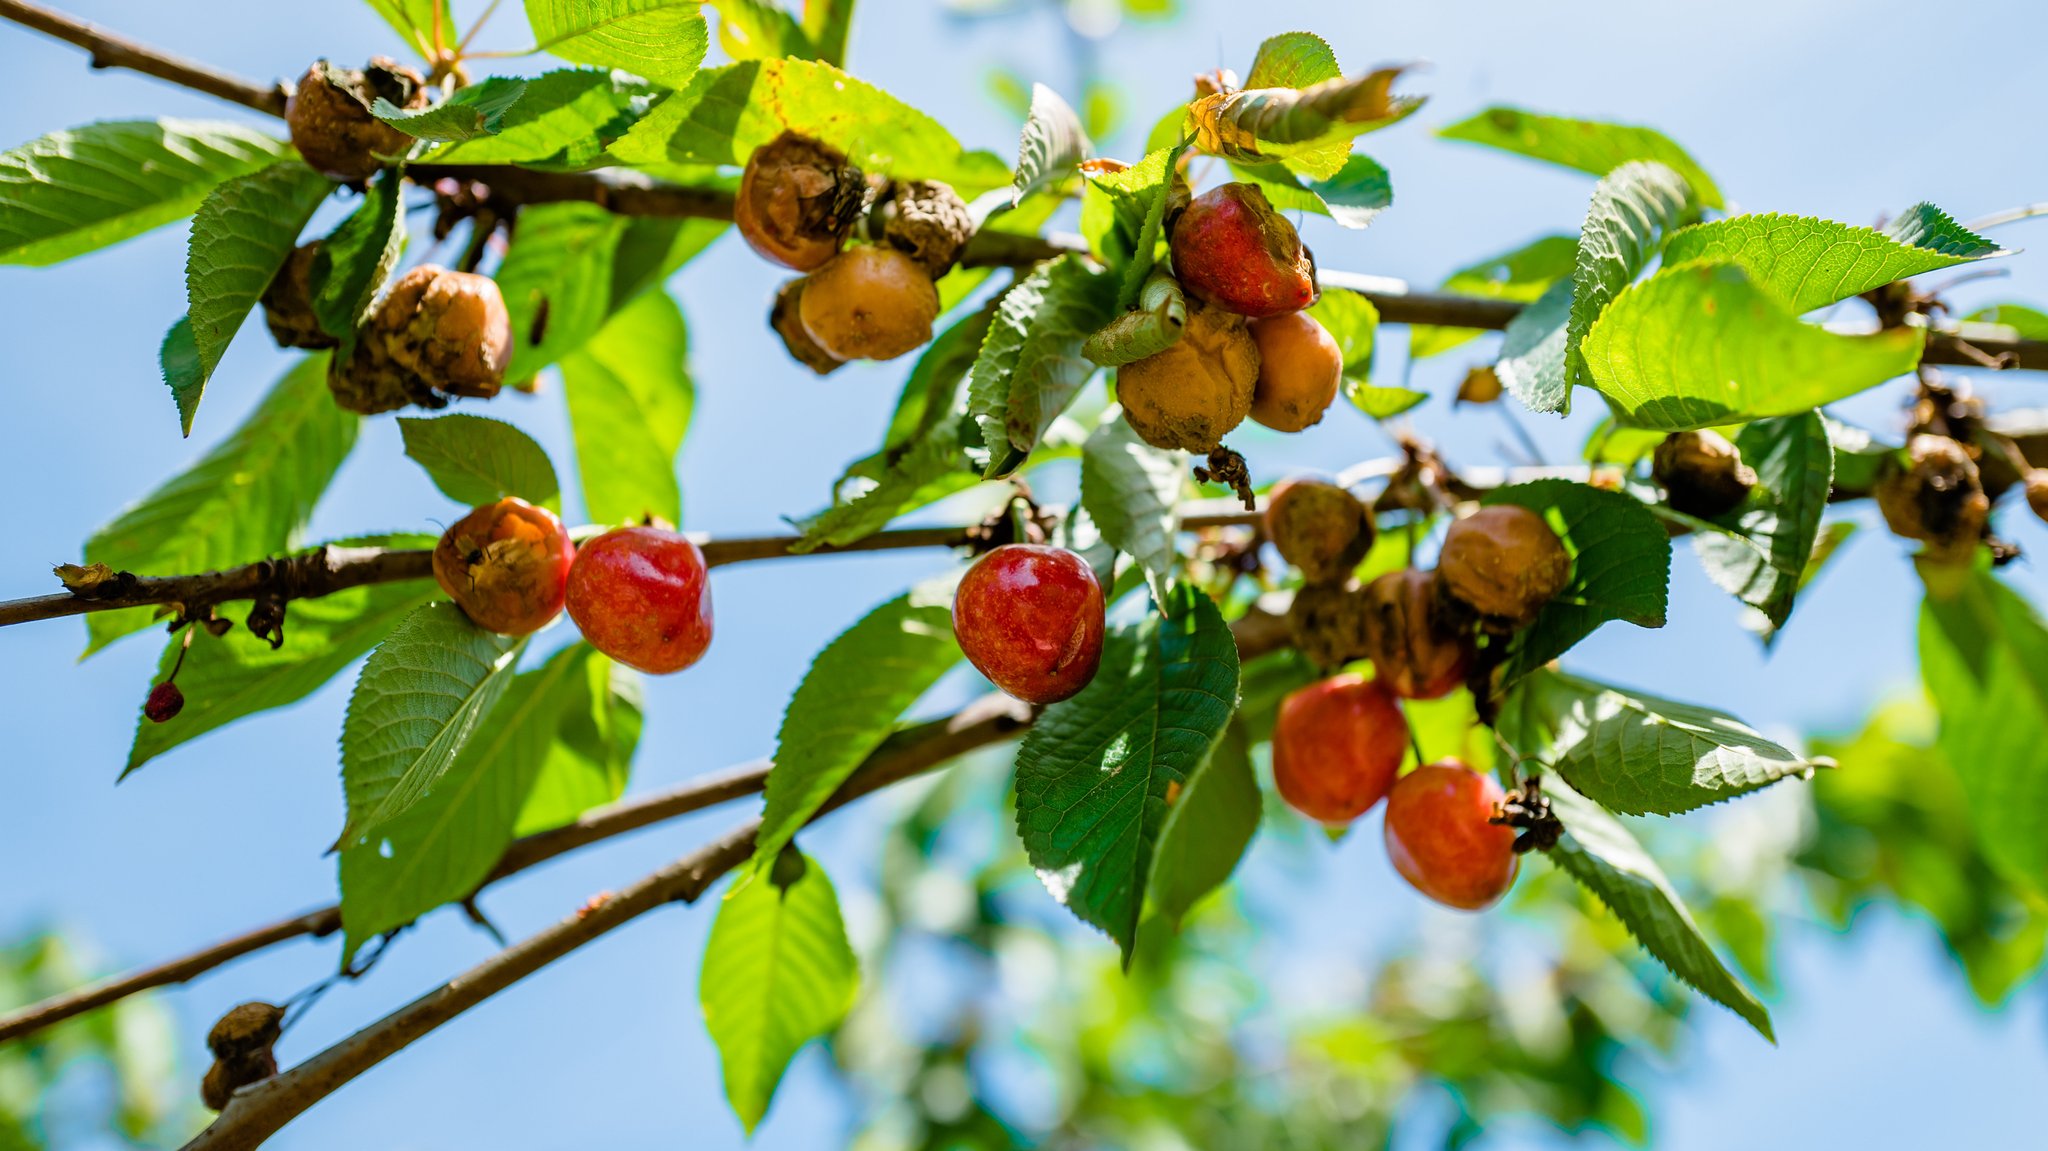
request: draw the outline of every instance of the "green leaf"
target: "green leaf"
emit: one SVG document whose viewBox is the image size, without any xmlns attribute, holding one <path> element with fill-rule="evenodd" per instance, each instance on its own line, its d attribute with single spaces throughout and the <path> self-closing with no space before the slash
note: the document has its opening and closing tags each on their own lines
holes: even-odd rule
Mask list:
<svg viewBox="0 0 2048 1151">
<path fill-rule="evenodd" d="M 836 499 L 833 506 L 795 522 L 802 536 L 789 550 L 800 555 L 825 545 L 844 546 L 876 532 L 897 517 L 975 485 L 979 481 L 962 450 L 958 421 L 947 420 L 920 437 L 887 461 L 879 476 L 869 479 L 851 495 Z"/>
<path fill-rule="evenodd" d="M 1379 316 L 1375 305 L 1363 295 L 1347 291 L 1327 291 L 1307 313 L 1325 328 L 1338 343 L 1343 365 L 1343 391 L 1350 403 L 1369 418 L 1382 421 L 1410 410 L 1429 399 L 1426 393 L 1402 387 L 1380 386 L 1370 383 L 1370 377 Z"/>
<path fill-rule="evenodd" d="M 1020 463 L 1097 369 L 1080 351 L 1087 337 L 1114 316 L 1115 276 L 1094 270 L 1082 259 L 1069 254 L 1035 269 L 1003 296 L 968 380 L 969 406 L 991 451 L 987 478 L 1003 476 Z"/>
<path fill-rule="evenodd" d="M 1393 96 L 1390 90 L 1405 68 L 1390 67 L 1353 77 L 1332 77 L 1304 88 L 1258 87 L 1200 97 L 1187 106 L 1185 129 L 1204 153 L 1247 164 L 1283 163 L 1291 170 L 1314 179 L 1328 180 L 1343 170 L 1355 137 L 1402 120 L 1422 105 L 1423 98 Z"/>
<path fill-rule="evenodd" d="M 1017 754 L 1017 825 L 1031 863 L 1050 892 L 1081 919 L 1102 929 L 1118 942 L 1128 963 L 1156 847 L 1169 814 L 1167 793 L 1181 787 L 1210 754 L 1235 709 L 1238 687 L 1237 646 L 1214 604 L 1204 593 L 1178 585 L 1162 608 L 1139 623 L 1117 628 L 1106 642 L 1099 674 L 1079 695 L 1046 709 Z"/>
<path fill-rule="evenodd" d="M 342 772 L 349 817 L 336 847 L 352 848 L 419 803 L 440 780 L 508 686 L 522 641 L 486 632 L 471 623 L 456 605 L 444 601 L 424 605 L 407 616 L 373 652 L 363 668 L 351 698 L 342 734 Z"/>
<path fill-rule="evenodd" d="M 398 421 L 407 455 L 421 465 L 444 496 L 470 507 L 482 506 L 511 495 L 558 511 L 560 487 L 553 466 L 539 444 L 518 428 L 498 420 L 479 416 L 455 414 L 431 418 L 401 417 Z"/>
<path fill-rule="evenodd" d="M 355 212 L 320 243 L 313 270 L 313 309 L 323 331 L 341 341 L 343 349 L 352 348 L 358 325 L 366 319 L 376 295 L 398 263 L 407 238 L 402 212 L 402 178 L 396 170 L 386 170 L 370 185 Z"/>
<path fill-rule="evenodd" d="M 295 549 L 314 507 L 354 445 L 360 419 L 336 407 L 326 387 L 326 354 L 307 356 L 282 377 L 244 423 L 187 470 L 171 478 L 98 531 L 85 543 L 84 560 L 143 575 L 191 574 L 249 563 Z M 88 615 L 89 654 L 150 623 L 149 609 L 129 609 Z"/>
<path fill-rule="evenodd" d="M 817 48 L 817 58 L 834 66 L 844 65 L 855 0 L 802 0 L 803 27 L 806 34 Z"/>
<path fill-rule="evenodd" d="M 433 59 L 437 27 L 442 50 L 451 48 L 460 40 L 448 0 L 365 0 L 405 41 L 409 47 L 426 59 Z"/>
<path fill-rule="evenodd" d="M 627 221 L 592 204 L 558 203 L 529 206 L 520 212 L 518 229 L 496 276 L 511 322 L 515 348 L 505 376 L 509 382 L 528 379 L 585 343 L 604 326 L 613 308 L 611 288 L 615 264 Z"/>
<path fill-rule="evenodd" d="M 572 823 L 589 809 L 617 801 L 624 792 L 644 723 L 641 674 L 600 655 L 587 661 L 587 672 L 563 713 L 561 724 L 513 830 L 517 837 Z"/>
<path fill-rule="evenodd" d="M 2048 733 L 2048 630 L 2031 604 L 1988 572 L 1971 571 L 1949 595 L 1929 595 L 1922 608 L 1919 631 L 1921 673 L 1940 717 L 1939 748 L 1961 780 L 1984 852 L 2012 879 L 2038 898 L 2048 890 Z"/>
<path fill-rule="evenodd" d="M 513 164 L 544 169 L 575 170 L 602 164 L 605 148 L 638 121 L 654 88 L 646 84 L 606 70 L 558 69 L 527 80 L 524 94 L 498 117 L 495 133 L 445 145 L 431 152 L 421 161 L 438 164 Z"/>
<path fill-rule="evenodd" d="M 1621 822 L 1567 788 L 1546 789 L 1555 813 L 1567 830 L 1547 857 L 1607 907 L 1654 958 L 1682 982 L 1740 1016 L 1768 1040 L 1776 1043 L 1767 1009 L 1729 971 L 1707 943 L 1698 926 L 1663 873 Z"/>
<path fill-rule="evenodd" d="M 316 208 L 334 189 L 329 180 L 302 164 L 288 160 L 224 182 L 205 197 L 192 222 L 186 268 L 189 323 L 199 367 L 197 381 L 175 389 L 183 432 L 189 436 L 201 392 L 235 335 L 293 249 L 298 236 Z"/>
<path fill-rule="evenodd" d="M 195 411 L 204 387 L 205 378 L 189 317 L 181 315 L 167 332 L 159 347 L 159 363 L 163 380 L 172 393 L 175 405 L 181 413 Z"/>
<path fill-rule="evenodd" d="M 1084 341 L 1081 353 L 1093 362 L 1104 367 L 1115 367 L 1145 359 L 1169 348 L 1181 338 L 1188 318 L 1188 303 L 1179 282 L 1162 269 L 1155 268 L 1148 275 L 1132 308 L 1123 312 Z"/>
<path fill-rule="evenodd" d="M 1559 280 L 1571 278 L 1576 266 L 1577 238 L 1569 234 L 1546 235 L 1512 250 L 1458 269 L 1440 285 L 1445 292 L 1532 303 Z M 1462 345 L 1481 334 L 1479 329 L 1414 324 L 1410 329 L 1410 357 L 1417 359 L 1429 357 Z"/>
<path fill-rule="evenodd" d="M 1545 669 L 1533 673 L 1519 684 L 1520 697 L 1502 710 L 1513 719 L 1509 741 L 1560 774 L 1578 794 L 1620 813 L 1675 815 L 1755 791 L 1786 778 L 1809 779 L 1815 769 L 1835 766 L 1831 761 L 1799 756 L 1722 712 L 1647 695 Z"/>
<path fill-rule="evenodd" d="M 1350 402 L 1362 413 L 1375 420 L 1385 420 L 1409 411 L 1429 399 L 1428 393 L 1403 387 L 1373 385 L 1350 379 L 1346 384 L 1345 393 Z"/>
<path fill-rule="evenodd" d="M 1024 197 L 1042 188 L 1055 187 L 1076 175 L 1080 163 L 1092 154 L 1092 146 L 1075 112 L 1054 90 L 1042 84 L 1033 84 L 1030 109 L 1021 135 L 1019 157 L 1012 186 L 1011 205 L 1020 204 Z"/>
<path fill-rule="evenodd" d="M 47 266 L 114 244 L 192 214 L 213 187 L 291 157 L 290 146 L 262 133 L 228 122 L 164 119 L 103 122 L 49 134 L 0 154 L 0 264 Z"/>
<path fill-rule="evenodd" d="M 1193 771 L 1177 795 L 1170 799 L 1146 886 L 1154 907 L 1176 927 L 1198 901 L 1228 880 L 1250 843 L 1262 816 L 1262 798 L 1249 754 L 1249 740 L 1242 724 L 1232 723 L 1206 762 Z"/>
<path fill-rule="evenodd" d="M 1249 89 L 1276 87 L 1298 89 L 1340 77 L 1341 69 L 1333 49 L 1322 37 L 1310 32 L 1288 32 L 1269 37 L 1260 44 L 1243 86 Z"/>
<path fill-rule="evenodd" d="M 893 449 L 902 447 L 958 416 L 960 388 L 979 353 L 993 317 L 993 307 L 983 307 L 969 313 L 940 333 L 923 351 L 905 383 L 884 438 L 884 450 L 869 459 L 880 460 Z M 860 464 L 850 470 L 856 474 L 867 474 Z"/>
<path fill-rule="evenodd" d="M 1567 379 L 1573 387 L 1593 384 L 1581 346 L 1589 329 L 1613 300 L 1655 258 L 1664 237 L 1698 216 L 1698 204 L 1683 177 L 1668 167 L 1648 162 L 1629 162 L 1600 180 L 1580 233 L 1565 347 Z M 1567 388 L 1565 411 L 1569 410 L 1570 393 Z"/>
<path fill-rule="evenodd" d="M 464 141 L 497 134 L 501 130 L 506 112 L 524 97 L 527 85 L 526 80 L 504 77 L 489 77 L 473 85 L 458 89 L 440 102 L 421 109 L 405 109 L 380 96 L 371 107 L 371 114 L 384 123 L 417 139 L 440 143 Z"/>
<path fill-rule="evenodd" d="M 823 869 L 791 848 L 769 873 L 743 873 L 726 895 L 712 927 L 700 973 L 699 996 L 709 1032 L 720 1053 L 727 1099 L 749 1134 L 765 1114 L 788 1063 L 806 1043 L 834 1031 L 851 1007 L 858 991 L 858 963 L 848 941 L 835 892 Z"/>
<path fill-rule="evenodd" d="M 945 128 L 920 111 L 840 69 L 820 62 L 785 59 L 741 62 L 704 71 L 685 89 L 668 98 L 609 149 L 614 160 L 630 165 L 695 164 L 742 166 L 754 150 L 787 130 L 815 138 L 840 149 L 865 172 L 901 179 L 931 179 L 949 183 L 966 199 L 1012 182 L 1008 164 L 990 152 L 967 152 Z"/>
<path fill-rule="evenodd" d="M 1703 206 L 1719 209 L 1725 207 L 1720 191 L 1711 178 L 1687 152 L 1663 134 L 1649 128 L 1544 115 L 1497 105 L 1439 131 L 1439 137 L 1481 144 L 1602 177 L 1631 160 L 1656 161 L 1676 171 L 1686 180 Z"/>
<path fill-rule="evenodd" d="M 793 15 L 771 0 L 710 0 L 712 8 L 720 15 L 719 38 L 721 46 L 729 57 L 736 60 L 771 59 L 789 56 L 816 58 L 817 52 L 809 37 Z"/>
<path fill-rule="evenodd" d="M 573 431 L 586 516 L 597 523 L 622 523 L 648 515 L 682 523 L 681 494 L 674 463 L 693 413 L 695 389 L 688 367 L 688 332 L 680 309 L 666 292 L 648 292 L 617 313 L 588 343 L 562 360 L 561 370 Z"/>
<path fill-rule="evenodd" d="M 2048 313 L 2036 308 L 2014 303 L 2002 303 L 1977 310 L 1966 317 L 1967 321 L 2002 325 L 2012 328 L 2018 338 L 2033 340 L 2048 341 Z"/>
<path fill-rule="evenodd" d="M 926 582 L 878 607 L 830 642 L 815 658 L 786 708 L 765 790 L 765 808 L 753 856 L 756 869 L 766 871 L 802 828 L 850 775 L 894 730 L 897 720 L 961 659 L 950 621 L 955 575 Z"/>
<path fill-rule="evenodd" d="M 623 70 L 673 88 L 683 88 L 697 74 L 709 45 L 709 33 L 698 0 L 525 0 L 525 10 L 540 49 L 570 62 Z"/>
<path fill-rule="evenodd" d="M 1980 259 L 2008 254 L 1996 245 L 1962 229 L 1932 204 L 1917 204 L 1897 223 L 1912 240 L 1907 242 L 1881 231 L 1817 218 L 1775 214 L 1742 215 L 1689 227 L 1673 235 L 1662 257 L 1667 265 L 1704 261 L 1741 266 L 1753 284 L 1772 295 L 1795 314 L 1803 314 L 1900 279 Z"/>
<path fill-rule="evenodd" d="M 159 661 L 156 682 L 167 678 L 185 652 L 177 680 L 187 700 L 174 722 L 158 724 L 139 717 L 123 776 L 171 749 L 246 716 L 291 704 L 308 696 L 369 651 L 407 614 L 440 593 L 430 579 L 351 588 L 325 596 L 291 600 L 285 624 L 287 642 L 278 649 L 240 625 L 218 637 L 196 628 L 188 650 L 182 635 L 172 637 Z M 436 541 L 430 536 L 383 536 L 334 541 L 329 547 L 431 548 Z"/>
<path fill-rule="evenodd" d="M 515 823 L 543 766 L 568 707 L 586 687 L 594 650 L 580 643 L 562 649 L 539 668 L 513 676 L 474 739 L 469 740 L 429 793 L 366 838 L 344 844 L 338 866 L 345 941 L 342 961 L 345 966 L 363 944 L 438 907 L 467 897 L 489 874 L 512 839 Z"/>
<path fill-rule="evenodd" d="M 1566 480 L 1548 479 L 1494 490 L 1485 497 L 1484 504 L 1515 504 L 1542 513 L 1573 558 L 1572 580 L 1540 613 L 1535 622 L 1512 638 L 1502 685 L 1509 685 L 1557 657 L 1609 620 L 1622 620 L 1647 628 L 1664 626 L 1671 552 L 1668 535 L 1661 521 L 1633 497 Z"/>
<path fill-rule="evenodd" d="M 1613 404 L 1624 423 L 1663 430 L 1694 429 L 1800 412 L 1829 404 L 1915 369 L 1925 344 L 1921 332 L 1906 327 L 1864 336 L 1841 336 L 1804 323 L 1733 265 L 1689 264 L 1666 268 L 1620 294 L 1592 328 L 1582 349 L 1592 382 Z"/>
<path fill-rule="evenodd" d="M 1695 532 L 1694 547 L 1711 579 L 1742 602 L 1763 612 L 1772 631 L 1785 625 L 1813 554 L 1832 483 L 1834 457 L 1825 422 L 1817 411 L 1795 416 L 1752 422 L 1738 434 L 1736 443 L 1744 462 L 1757 473 L 1758 481 L 1743 505 L 1712 521 L 1724 530 Z"/>
<path fill-rule="evenodd" d="M 1252 165 L 1232 164 L 1233 175 L 1258 185 L 1276 209 L 1308 211 L 1327 216 L 1347 229 L 1362 229 L 1394 202 L 1390 175 L 1384 167 L 1368 156 L 1353 153 L 1346 158 L 1341 169 L 1326 180 L 1304 180 L 1280 164 Z"/>
<path fill-rule="evenodd" d="M 1168 587 L 1181 568 L 1175 542 L 1178 529 L 1177 504 L 1184 485 L 1182 453 L 1153 448 L 1138 438 L 1125 419 L 1105 419 L 1090 435 L 1083 446 L 1080 482 L 1081 503 L 1104 540 L 1129 556 L 1144 570 L 1157 603 L 1168 603 Z"/>
<path fill-rule="evenodd" d="M 1554 414 L 1568 411 L 1570 392 L 1566 371 L 1566 349 L 1575 286 L 1569 277 L 1554 281 L 1536 301 L 1526 306 L 1511 319 L 1506 328 L 1496 371 L 1505 389 L 1533 412 Z"/>
<path fill-rule="evenodd" d="M 1145 224 L 1167 186 L 1170 162 L 1180 141 L 1176 140 L 1147 153 L 1139 162 L 1115 171 L 1089 171 L 1082 190 L 1081 230 L 1092 252 L 1105 263 L 1114 266 L 1125 263 L 1138 256 L 1139 240 Z"/>
</svg>

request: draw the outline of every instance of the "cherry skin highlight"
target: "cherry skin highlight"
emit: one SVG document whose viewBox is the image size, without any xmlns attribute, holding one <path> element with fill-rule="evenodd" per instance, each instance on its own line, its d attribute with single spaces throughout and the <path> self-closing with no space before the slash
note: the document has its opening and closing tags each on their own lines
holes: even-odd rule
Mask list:
<svg viewBox="0 0 2048 1151">
<path fill-rule="evenodd" d="M 1513 851 L 1514 829 L 1489 823 L 1506 799 L 1497 781 L 1451 758 L 1422 766 L 1395 782 L 1389 794 L 1385 823 L 1385 842 L 1395 869 L 1419 891 L 1442 904 L 1464 910 L 1481 910 L 1497 902 L 1509 889 L 1518 870 L 1519 858 Z"/>
<path fill-rule="evenodd" d="M 610 658 L 653 675 L 682 671 L 699 660 L 712 641 L 713 619 L 706 561 L 697 546 L 681 534 L 645 525 L 616 528 L 582 545 L 568 576 L 566 608 L 587 641 Z"/>
<path fill-rule="evenodd" d="M 1194 198 L 1175 221 L 1170 243 L 1174 274 L 1187 292 L 1218 308 L 1254 319 L 1300 311 L 1316 301 L 1318 293 L 1313 262 L 1290 221 L 1273 209 L 1260 187 L 1246 183 L 1226 184 Z"/>
<path fill-rule="evenodd" d="M 432 556 L 437 583 L 477 626 L 504 635 L 526 635 L 545 627 L 562 609 L 575 550 L 563 525 L 553 513 L 512 496 L 472 511 L 444 532 Z"/>
<path fill-rule="evenodd" d="M 1346 824 L 1372 808 L 1389 792 L 1409 742 L 1409 728 L 1394 696 L 1380 683 L 1352 674 L 1329 678 L 1292 693 L 1281 703 L 1273 734 L 1273 770 L 1276 787 L 1284 800 L 1303 814 L 1327 824 Z"/>
<path fill-rule="evenodd" d="M 968 660 L 1000 690 L 1032 704 L 1049 704 L 1075 696 L 1094 678 L 1099 666 L 1105 630 L 1105 600 L 1094 572 L 1079 555 L 1059 547 L 1007 543 L 988 552 L 966 572 L 956 592 L 952 614 L 955 636 Z"/>
</svg>

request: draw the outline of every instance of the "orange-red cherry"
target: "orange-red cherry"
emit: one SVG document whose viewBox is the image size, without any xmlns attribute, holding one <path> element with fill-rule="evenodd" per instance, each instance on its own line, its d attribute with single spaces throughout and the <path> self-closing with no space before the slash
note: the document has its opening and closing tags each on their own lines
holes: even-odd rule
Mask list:
<svg viewBox="0 0 2048 1151">
<path fill-rule="evenodd" d="M 1409 742 L 1409 729 L 1395 696 L 1380 683 L 1354 674 L 1329 678 L 1292 693 L 1283 700 L 1276 719 L 1272 743 L 1274 782 L 1284 801 L 1305 815 L 1328 824 L 1348 823 L 1374 806 L 1389 792 Z"/>
<path fill-rule="evenodd" d="M 1513 884 L 1520 858 L 1513 852 L 1514 829 L 1489 822 L 1500 811 L 1506 797 L 1498 782 L 1452 758 L 1421 766 L 1396 782 L 1388 796 L 1384 839 L 1395 869 L 1419 891 L 1440 903 L 1463 910 L 1481 910 L 1497 902 Z"/>
<path fill-rule="evenodd" d="M 473 510 L 445 531 L 433 552 L 432 563 L 437 582 L 473 622 L 488 631 L 509 635 L 527 635 L 547 625 L 563 609 L 566 585 L 576 551 L 561 521 L 550 511 L 512 496 Z"/>
<path fill-rule="evenodd" d="M 952 613 L 955 636 L 968 660 L 1002 691 L 1032 704 L 1048 704 L 1075 696 L 1093 679 L 1099 667 L 1106 625 L 1104 595 L 1095 574 L 1083 558 L 1064 548 L 1029 544 L 1005 544 L 990 551 L 967 570 L 956 592 Z"/>
<path fill-rule="evenodd" d="M 713 619 L 707 567 L 700 549 L 682 534 L 648 526 L 616 527 L 581 546 L 568 576 L 567 610 L 585 637 L 596 649 L 624 664 L 652 674 L 676 673 L 701 659 L 712 639 Z"/>
</svg>

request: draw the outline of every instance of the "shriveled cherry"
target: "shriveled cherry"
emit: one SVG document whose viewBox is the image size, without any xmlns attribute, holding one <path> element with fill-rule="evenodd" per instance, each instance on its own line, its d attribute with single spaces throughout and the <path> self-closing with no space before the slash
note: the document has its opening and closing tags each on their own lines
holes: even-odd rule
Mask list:
<svg viewBox="0 0 2048 1151">
<path fill-rule="evenodd" d="M 1194 198 L 1174 223 L 1170 246 L 1175 275 L 1190 294 L 1225 310 L 1255 319 L 1300 311 L 1316 301 L 1318 292 L 1313 261 L 1292 224 L 1272 208 L 1263 191 L 1251 183 L 1226 184 Z"/>
<path fill-rule="evenodd" d="M 154 723 L 164 723 L 175 717 L 181 711 L 185 701 L 182 691 L 172 682 L 166 681 L 153 686 L 146 699 L 143 709 L 145 717 Z"/>
<path fill-rule="evenodd" d="M 1435 699 L 1447 694 L 1463 683 L 1476 653 L 1471 631 L 1471 618 L 1440 593 L 1435 574 L 1410 568 L 1384 574 L 1365 586 L 1366 646 L 1378 677 L 1394 694 L 1411 699 Z"/>
<path fill-rule="evenodd" d="M 1452 758 L 1421 766 L 1395 782 L 1389 793 L 1384 829 L 1386 846 L 1395 869 L 1419 891 L 1440 903 L 1464 910 L 1481 910 L 1498 901 L 1512 885 L 1520 860 L 1513 850 L 1515 831 L 1509 827 L 1490 823 L 1507 798 L 1497 782 Z"/>
<path fill-rule="evenodd" d="M 579 547 L 568 577 L 565 606 L 588 642 L 615 660 L 648 673 L 665 674 L 683 670 L 699 660 L 712 641 L 713 618 L 706 562 L 698 546 L 679 533 L 646 525 L 612 529 Z"/>
<path fill-rule="evenodd" d="M 1250 412 L 1251 419 L 1264 426 L 1283 432 L 1297 432 L 1319 423 L 1337 394 L 1342 377 L 1343 357 L 1337 342 L 1321 324 L 1309 316 L 1298 312 L 1255 321 L 1248 326 L 1260 352 L 1260 368 Z"/>
<path fill-rule="evenodd" d="M 1272 764 L 1276 788 L 1288 804 L 1309 817 L 1328 824 L 1348 823 L 1381 801 L 1394 781 L 1409 741 L 1409 727 L 1394 696 L 1381 683 L 1351 673 L 1326 679 L 1288 695 L 1279 708 L 1272 740 Z"/>
<path fill-rule="evenodd" d="M 1162 449 L 1209 452 L 1249 414 L 1259 370 L 1259 351 L 1242 318 L 1219 308 L 1204 307 L 1191 302 L 1187 323 L 1180 338 L 1164 350 L 1118 368 L 1116 392 L 1130 426 L 1145 442 Z"/>
<path fill-rule="evenodd" d="M 324 60 L 316 61 L 298 82 L 286 104 L 285 119 L 294 145 L 306 163 L 334 179 L 354 182 L 368 178 L 393 159 L 403 156 L 414 142 L 413 137 L 376 119 L 371 108 L 379 98 L 407 110 L 427 107 L 431 88 L 418 72 L 387 57 L 375 57 L 364 70 L 335 67 Z"/>
<path fill-rule="evenodd" d="M 1301 571 L 1305 581 L 1320 582 L 1344 579 L 1365 557 L 1374 543 L 1376 529 L 1370 508 L 1345 488 L 1321 480 L 1299 479 L 1282 482 L 1270 494 L 1264 517 L 1265 530 L 1284 560 Z"/>
<path fill-rule="evenodd" d="M 563 608 L 575 550 L 561 521 L 550 511 L 512 496 L 473 510 L 444 532 L 432 555 L 436 581 L 473 622 L 488 631 L 508 635 L 527 635 L 547 625 Z"/>
<path fill-rule="evenodd" d="M 1570 582 L 1572 559 L 1561 540 L 1539 513 L 1518 505 L 1503 504 L 1484 507 L 1449 526 L 1439 557 L 1437 573 L 1447 593 L 1476 612 L 1489 628 L 1512 630 L 1525 626 Z"/>
<path fill-rule="evenodd" d="M 937 292 L 926 270 L 912 257 L 891 247 L 873 245 L 849 248 L 809 275 L 798 299 L 798 314 L 805 330 L 824 353 L 841 360 L 888 360 L 904 354 L 928 341 L 939 307 Z"/>
<path fill-rule="evenodd" d="M 1099 666 L 1105 630 L 1105 600 L 1095 573 L 1081 556 L 1062 548 L 1029 544 L 1005 544 L 990 551 L 970 568 L 957 587 L 952 613 L 954 633 L 966 658 L 1002 691 L 1032 704 L 1048 704 L 1075 696 L 1094 678 Z"/>
<path fill-rule="evenodd" d="M 761 256 L 795 270 L 806 271 L 819 267 L 838 253 L 859 214 L 865 191 L 864 175 L 840 151 L 820 141 L 787 131 L 751 153 L 734 203 L 733 220 L 744 241 Z"/>
</svg>

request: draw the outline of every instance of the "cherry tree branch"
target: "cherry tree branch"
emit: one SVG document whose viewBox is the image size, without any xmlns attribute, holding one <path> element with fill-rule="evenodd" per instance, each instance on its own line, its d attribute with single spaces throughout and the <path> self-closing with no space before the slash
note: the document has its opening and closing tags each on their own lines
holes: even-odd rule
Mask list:
<svg viewBox="0 0 2048 1151">
<path fill-rule="evenodd" d="M 291 90 L 282 82 L 264 86 L 182 56 L 156 49 L 61 12 L 22 0 L 0 0 L 0 17 L 86 49 L 93 69 L 119 68 L 135 71 L 270 115 L 282 117 Z"/>
</svg>

